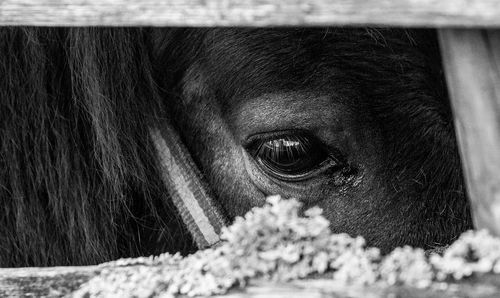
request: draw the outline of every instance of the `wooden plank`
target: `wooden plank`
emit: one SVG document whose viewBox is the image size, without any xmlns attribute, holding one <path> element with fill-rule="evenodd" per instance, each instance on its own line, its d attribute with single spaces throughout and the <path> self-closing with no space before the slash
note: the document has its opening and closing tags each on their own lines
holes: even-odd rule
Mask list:
<svg viewBox="0 0 500 298">
<path fill-rule="evenodd" d="M 468 194 L 471 202 L 473 219 L 476 228 L 485 228 L 489 230 L 495 235 L 500 236 L 500 30 L 488 30 L 442 29 L 439 33 L 443 59 L 455 120 L 455 124 L 465 175 Z"/>
<path fill-rule="evenodd" d="M 449 298 L 454 297 L 497 297 L 500 290 L 500 275 L 485 275 L 458 283 L 437 283 L 428 288 L 420 289 L 407 286 L 386 286 L 379 284 L 369 286 L 355 285 L 347 285 L 334 282 L 329 278 L 297 280 L 285 283 L 281 283 L 262 280 L 253 280 L 245 288 L 232 290 L 226 295 L 212 297 L 239 298 L 247 298 L 282 297 L 286 298 L 303 297 L 349 297 L 353 298 L 404 297 L 412 298 L 421 297 Z M 78 267 L 21 268 L 0 269 L 0 297 L 65 297 L 69 296 L 92 277 L 99 273 L 104 268 L 100 266 L 84 266 Z M 122 271 L 133 270 L 132 265 L 123 267 L 112 267 L 113 271 Z"/>
<path fill-rule="evenodd" d="M 37 268 L 33 267 L 29 268 L 0 268 L 0 297 L 61 297 L 74 291 L 91 278 L 99 273 L 101 269 L 99 266 L 83 266 L 79 267 L 57 267 Z"/>
<path fill-rule="evenodd" d="M 118 26 L 130 25 L 173 26 L 256 26 L 283 25 L 308 26 L 331 25 L 383 25 L 408 26 L 500 26 L 500 6 L 498 0 L 339 0 L 335 1 L 321 0 L 286 0 L 282 1 L 266 0 L 1 0 L 0 5 L 0 25 L 31 25 L 52 26 L 56 25 L 73 26 L 105 25 Z"/>
</svg>

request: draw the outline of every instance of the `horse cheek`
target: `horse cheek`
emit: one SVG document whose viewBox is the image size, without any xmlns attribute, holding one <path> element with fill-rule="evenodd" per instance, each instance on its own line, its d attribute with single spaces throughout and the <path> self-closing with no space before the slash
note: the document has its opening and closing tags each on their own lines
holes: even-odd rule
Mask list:
<svg viewBox="0 0 500 298">
<path fill-rule="evenodd" d="M 244 214 L 253 207 L 264 204 L 265 197 L 251 182 L 243 166 L 244 162 L 242 149 L 234 138 L 228 125 L 222 116 L 216 99 L 212 94 L 211 89 L 206 81 L 202 70 L 190 71 L 185 79 L 181 108 L 182 112 L 178 113 L 176 121 L 183 129 L 184 139 L 195 161 L 213 189 L 226 214 L 231 218 Z M 190 73 L 196 73 L 196 76 L 189 76 Z"/>
</svg>

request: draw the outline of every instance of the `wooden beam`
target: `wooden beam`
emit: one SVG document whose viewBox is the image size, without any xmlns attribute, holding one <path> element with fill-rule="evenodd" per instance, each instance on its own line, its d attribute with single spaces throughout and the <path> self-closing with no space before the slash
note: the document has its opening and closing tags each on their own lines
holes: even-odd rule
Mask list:
<svg viewBox="0 0 500 298">
<path fill-rule="evenodd" d="M 231 290 L 227 295 L 211 297 L 232 298 L 248 298 L 281 297 L 287 298 L 302 297 L 339 297 L 364 298 L 401 297 L 416 298 L 431 297 L 435 298 L 468 297 L 486 298 L 497 297 L 500 290 L 500 275 L 489 274 L 466 280 L 459 283 L 437 283 L 429 288 L 420 289 L 408 286 L 388 286 L 381 284 L 366 286 L 352 284 L 347 285 L 333 281 L 331 278 L 309 279 L 292 281 L 285 283 L 274 282 L 262 280 L 252 280 L 245 288 Z M 0 297 L 68 297 L 82 285 L 102 270 L 103 266 L 83 266 L 77 267 L 18 268 L 0 269 Z M 118 272 L 137 271 L 132 265 L 122 267 L 109 267 L 106 269 Z"/>
<path fill-rule="evenodd" d="M 469 198 L 471 203 L 473 220 L 476 228 L 485 228 L 500 237 L 500 30 L 490 30 L 442 29 L 439 33 L 443 59 L 455 120 L 455 124 L 464 171 Z"/>
<path fill-rule="evenodd" d="M 0 25 L 81 26 L 103 25 L 108 26 L 266 26 L 274 25 L 301 26 L 344 25 L 421 26 L 500 26 L 500 6 L 497 0 L 339 0 L 335 1 L 321 0 L 287 0 L 281 1 L 265 0 L 59 0 L 2 0 L 0 4 Z"/>
<path fill-rule="evenodd" d="M 22 268 L 0 268 L 0 297 L 62 297 L 78 289 L 82 284 L 86 282 L 92 277 L 99 274 L 102 268 L 98 266 L 79 266 L 77 267 L 56 267 L 36 268 L 32 267 Z"/>
</svg>

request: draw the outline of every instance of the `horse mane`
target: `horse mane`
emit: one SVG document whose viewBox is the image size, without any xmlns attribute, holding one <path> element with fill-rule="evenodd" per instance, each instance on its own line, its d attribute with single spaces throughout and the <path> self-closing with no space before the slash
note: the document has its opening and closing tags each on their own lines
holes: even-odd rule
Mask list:
<svg viewBox="0 0 500 298">
<path fill-rule="evenodd" d="M 154 149 L 150 141 L 147 128 L 162 119 L 162 103 L 153 78 L 147 29 L 115 28 L 34 28 L 11 27 L 0 29 L 0 148 L 0 266 L 40 266 L 93 264 L 125 256 L 135 256 L 170 251 L 184 251 L 192 249 L 190 238 L 174 208 L 160 179 Z"/>
</svg>

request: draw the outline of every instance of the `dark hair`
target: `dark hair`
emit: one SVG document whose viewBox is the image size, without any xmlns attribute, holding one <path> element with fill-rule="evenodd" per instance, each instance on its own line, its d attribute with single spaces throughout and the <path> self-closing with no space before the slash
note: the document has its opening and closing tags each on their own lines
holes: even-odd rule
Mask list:
<svg viewBox="0 0 500 298">
<path fill-rule="evenodd" d="M 30 28 L 10 27 L 0 29 L 0 205 L 0 266 L 36 266 L 93 264 L 120 257 L 190 249 L 190 241 L 159 177 L 154 148 L 150 143 L 147 127 L 154 124 L 162 115 L 162 109 L 152 75 L 146 29 L 114 28 Z"/>
</svg>

